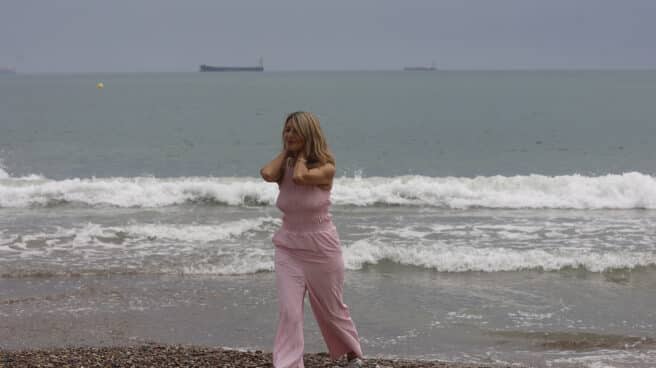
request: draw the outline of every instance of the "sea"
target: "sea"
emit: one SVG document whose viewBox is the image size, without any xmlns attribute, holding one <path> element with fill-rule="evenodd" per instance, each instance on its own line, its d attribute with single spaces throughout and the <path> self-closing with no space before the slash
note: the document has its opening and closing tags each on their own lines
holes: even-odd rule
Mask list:
<svg viewBox="0 0 656 368">
<path fill-rule="evenodd" d="M 365 356 L 549 367 L 655 367 L 656 359 L 656 71 L 317 71 L 242 73 L 25 74 L 0 77 L 0 349 L 137 344 L 151 342 L 271 350 L 277 319 L 272 236 L 282 223 L 275 203 L 278 187 L 259 178 L 259 169 L 280 152 L 283 121 L 288 113 L 302 109 L 317 114 L 337 162 L 331 209 L 341 240 L 346 270 L 345 301 L 358 328 Z M 308 352 L 326 351 L 310 309 L 306 304 L 305 347 Z"/>
</svg>

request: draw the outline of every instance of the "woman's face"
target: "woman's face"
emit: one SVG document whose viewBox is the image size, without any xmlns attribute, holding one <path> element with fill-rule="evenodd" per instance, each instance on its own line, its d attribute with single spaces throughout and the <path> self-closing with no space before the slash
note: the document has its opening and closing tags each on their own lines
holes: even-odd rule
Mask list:
<svg viewBox="0 0 656 368">
<path fill-rule="evenodd" d="M 303 149 L 305 141 L 301 135 L 295 130 L 289 122 L 285 124 L 283 132 L 283 137 L 285 145 L 285 148 L 289 151 L 293 152 L 297 152 Z"/>
</svg>

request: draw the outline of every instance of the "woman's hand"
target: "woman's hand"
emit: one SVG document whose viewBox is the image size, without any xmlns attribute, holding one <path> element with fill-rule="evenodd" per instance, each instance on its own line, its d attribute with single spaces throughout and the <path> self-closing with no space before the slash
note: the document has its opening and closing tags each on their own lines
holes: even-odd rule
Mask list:
<svg viewBox="0 0 656 368">
<path fill-rule="evenodd" d="M 328 190 L 332 185 L 332 183 L 335 172 L 334 164 L 328 163 L 315 167 L 311 169 L 307 167 L 307 162 L 304 155 L 299 155 L 295 164 L 292 179 L 296 184 L 303 185 L 311 185 L 328 186 Z"/>
<path fill-rule="evenodd" d="M 263 179 L 268 182 L 277 182 L 281 178 L 282 170 L 285 166 L 287 161 L 287 151 L 283 150 L 272 160 L 263 167 L 260 171 L 260 173 Z"/>
<path fill-rule="evenodd" d="M 284 143 L 284 146 L 282 152 L 284 155 L 285 159 L 290 157 L 292 158 L 296 157 L 296 153 L 293 151 L 289 150 L 286 143 Z"/>
</svg>

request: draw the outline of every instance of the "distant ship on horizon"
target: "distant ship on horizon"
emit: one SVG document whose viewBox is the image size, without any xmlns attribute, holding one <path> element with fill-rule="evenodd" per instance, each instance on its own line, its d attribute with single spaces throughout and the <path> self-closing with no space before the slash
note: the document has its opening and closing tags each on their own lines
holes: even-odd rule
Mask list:
<svg viewBox="0 0 656 368">
<path fill-rule="evenodd" d="M 9 75 L 15 75 L 16 73 L 16 69 L 13 67 L 0 66 L 0 74 Z"/>
<path fill-rule="evenodd" d="M 437 70 L 436 65 L 435 67 L 435 62 L 433 62 L 432 61 L 431 66 L 414 66 L 404 67 L 403 70 L 406 71 L 433 71 Z"/>
<path fill-rule="evenodd" d="M 261 72 L 264 70 L 263 63 L 263 58 L 260 58 L 259 61 L 258 66 L 248 67 L 250 66 L 212 66 L 204 64 L 200 65 L 199 72 L 225 72 L 238 71 Z"/>
</svg>

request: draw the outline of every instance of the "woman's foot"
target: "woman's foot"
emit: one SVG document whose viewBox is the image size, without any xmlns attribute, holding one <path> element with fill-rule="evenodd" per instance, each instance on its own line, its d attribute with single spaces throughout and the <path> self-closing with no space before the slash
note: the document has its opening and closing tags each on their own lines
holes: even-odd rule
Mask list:
<svg viewBox="0 0 656 368">
<path fill-rule="evenodd" d="M 350 351 L 347 355 L 348 364 L 347 362 L 346 368 L 359 368 L 363 367 L 363 362 L 355 353 L 351 352 Z"/>
<path fill-rule="evenodd" d="M 363 366 L 363 362 L 360 358 L 356 357 L 348 361 L 348 363 L 346 366 L 346 368 L 362 368 Z"/>
</svg>

